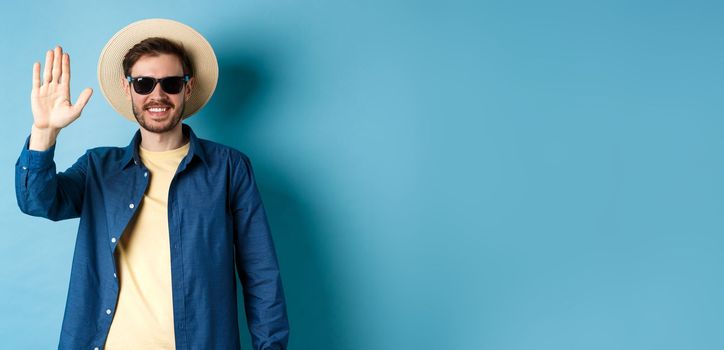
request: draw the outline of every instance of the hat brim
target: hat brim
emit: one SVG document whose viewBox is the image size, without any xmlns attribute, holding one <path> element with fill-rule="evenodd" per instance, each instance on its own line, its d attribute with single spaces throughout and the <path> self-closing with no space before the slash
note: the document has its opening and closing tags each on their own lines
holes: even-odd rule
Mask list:
<svg viewBox="0 0 724 350">
<path fill-rule="evenodd" d="M 101 91 L 108 102 L 117 112 L 132 121 L 136 121 L 131 105 L 124 92 L 122 86 L 123 73 L 122 62 L 129 49 L 144 39 L 151 37 L 162 37 L 183 45 L 192 62 L 194 73 L 194 86 L 190 97 L 186 102 L 182 119 L 186 119 L 201 109 L 210 99 L 216 87 L 218 76 L 218 63 L 213 49 L 207 40 L 199 33 L 188 25 L 172 20 L 155 18 L 142 20 L 132 23 L 120 30 L 107 42 L 100 55 L 98 63 L 98 78 Z"/>
</svg>

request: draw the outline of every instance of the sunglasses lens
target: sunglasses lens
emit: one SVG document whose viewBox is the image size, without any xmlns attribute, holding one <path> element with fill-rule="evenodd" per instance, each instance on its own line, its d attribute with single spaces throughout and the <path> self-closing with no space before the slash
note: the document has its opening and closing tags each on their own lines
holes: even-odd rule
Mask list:
<svg viewBox="0 0 724 350">
<path fill-rule="evenodd" d="M 142 77 L 139 77 L 134 80 L 133 85 L 134 89 L 138 94 L 142 94 L 144 95 L 150 93 L 153 89 L 155 85 L 155 83 L 154 79 Z"/>
<path fill-rule="evenodd" d="M 180 93 L 182 89 L 185 81 L 183 77 L 169 77 L 161 80 L 161 86 L 163 90 L 167 93 L 171 94 L 175 94 Z"/>
</svg>

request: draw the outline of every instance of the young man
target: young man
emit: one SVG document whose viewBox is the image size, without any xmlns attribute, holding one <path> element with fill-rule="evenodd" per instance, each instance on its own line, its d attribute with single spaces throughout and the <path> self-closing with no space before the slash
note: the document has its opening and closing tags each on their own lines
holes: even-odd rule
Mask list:
<svg viewBox="0 0 724 350">
<path fill-rule="evenodd" d="M 59 46 L 47 53 L 41 82 L 39 62 L 33 66 L 32 110 L 34 119 L 32 129 L 16 165 L 16 196 L 23 213 L 58 220 L 80 217 L 64 319 L 59 344 L 59 349 L 239 349 L 235 269 L 243 286 L 245 309 L 254 349 L 286 349 L 290 331 L 278 263 L 264 207 L 257 188 L 249 158 L 237 150 L 199 138 L 182 120 L 201 109 L 212 96 L 218 75 L 218 66 L 211 46 L 198 32 L 183 24 L 168 20 L 155 19 L 136 22 L 119 31 L 106 45 L 99 60 L 99 82 L 105 97 L 120 114 L 137 122 L 140 127 L 128 146 L 91 148 L 66 171 L 57 173 L 53 159 L 57 134 L 80 116 L 93 91 L 85 89 L 74 104 L 69 103 L 70 59 Z"/>
</svg>

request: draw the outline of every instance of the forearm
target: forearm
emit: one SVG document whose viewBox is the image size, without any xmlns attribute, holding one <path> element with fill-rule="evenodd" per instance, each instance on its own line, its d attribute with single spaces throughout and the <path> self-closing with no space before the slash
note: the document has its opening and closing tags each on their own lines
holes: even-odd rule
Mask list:
<svg viewBox="0 0 724 350">
<path fill-rule="evenodd" d="M 84 188 L 87 157 L 83 155 L 76 163 L 63 173 L 56 173 L 54 158 L 55 145 L 51 145 L 46 151 L 31 150 L 29 146 L 31 140 L 28 136 L 16 164 L 15 190 L 18 204 L 22 212 L 30 215 L 44 217 L 56 221 L 79 216 Z"/>
<path fill-rule="evenodd" d="M 237 245 L 237 260 L 240 278 L 244 291 L 245 311 L 254 350 L 286 350 L 289 334 L 289 326 L 285 300 L 280 271 L 270 230 L 263 207 L 260 203 L 255 209 L 250 208 L 249 216 L 240 221 L 244 228 L 239 234 L 239 241 Z"/>
</svg>

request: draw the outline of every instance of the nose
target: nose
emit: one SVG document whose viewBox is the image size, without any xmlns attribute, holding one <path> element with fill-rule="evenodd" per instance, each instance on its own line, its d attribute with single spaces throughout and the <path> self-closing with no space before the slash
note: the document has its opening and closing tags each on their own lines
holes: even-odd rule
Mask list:
<svg viewBox="0 0 724 350">
<path fill-rule="evenodd" d="M 163 90 L 161 86 L 160 82 L 156 82 L 153 89 L 149 95 L 150 96 L 166 96 L 166 94 Z"/>
</svg>

